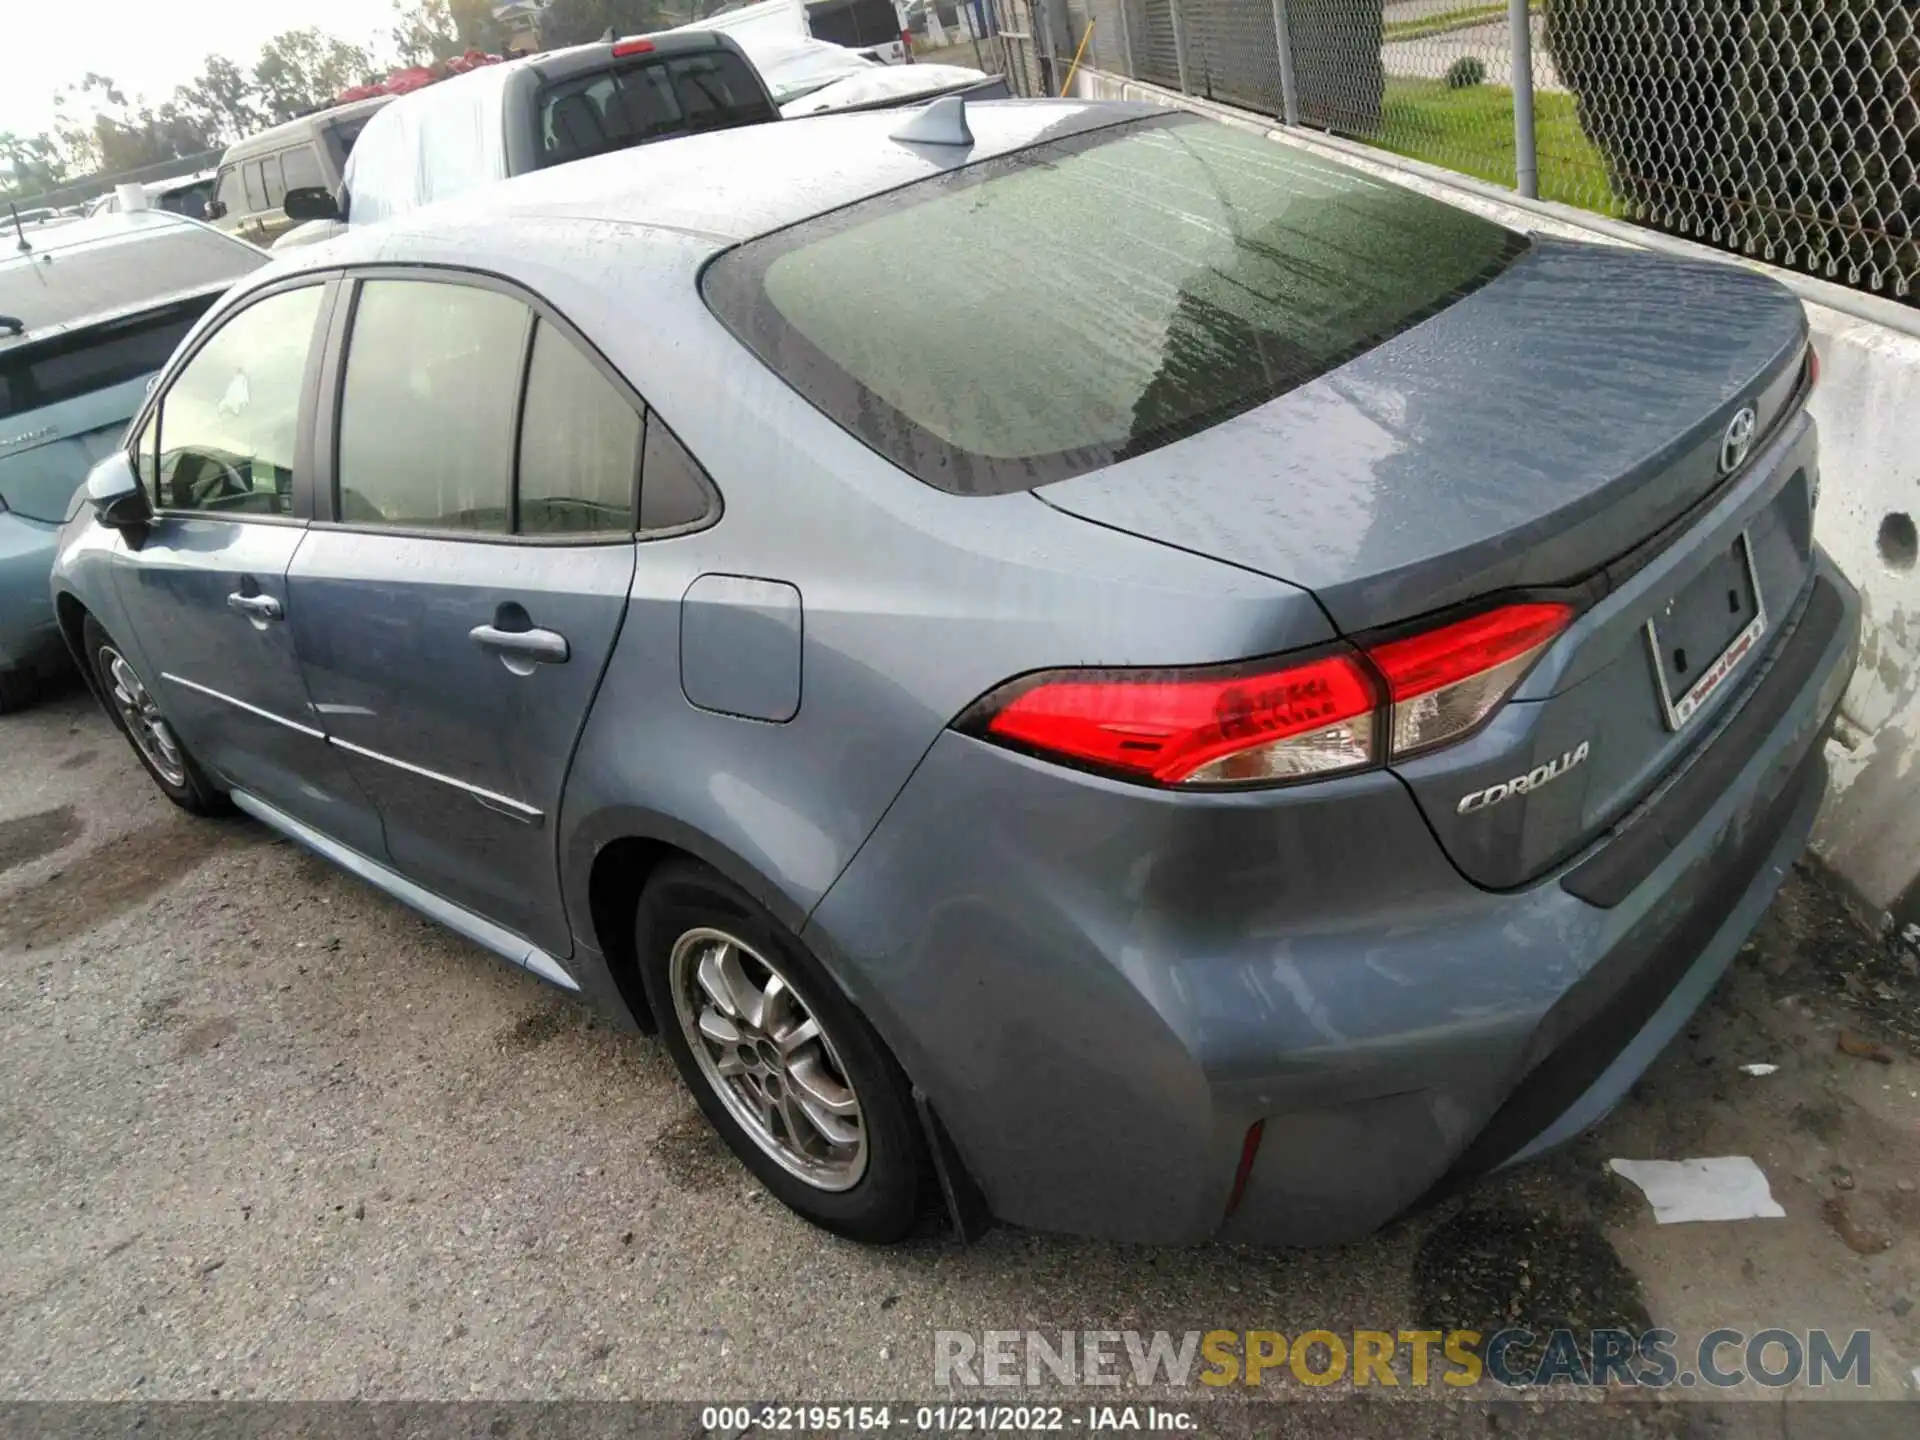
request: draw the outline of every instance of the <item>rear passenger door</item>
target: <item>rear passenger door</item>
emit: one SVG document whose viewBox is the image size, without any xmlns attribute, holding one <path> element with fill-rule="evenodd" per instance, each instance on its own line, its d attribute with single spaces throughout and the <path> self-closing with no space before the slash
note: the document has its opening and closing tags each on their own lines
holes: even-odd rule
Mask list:
<svg viewBox="0 0 1920 1440">
<path fill-rule="evenodd" d="M 641 405 L 570 329 L 513 290 L 472 276 L 410 270 L 366 275 L 341 310 L 326 385 L 337 407 L 318 518 L 289 573 L 290 612 L 308 686 L 333 741 L 381 809 L 391 863 L 412 881 L 559 956 L 572 946 L 560 898 L 554 837 L 557 808 L 573 748 L 623 619 L 634 566 L 637 478 L 644 423 Z"/>
</svg>

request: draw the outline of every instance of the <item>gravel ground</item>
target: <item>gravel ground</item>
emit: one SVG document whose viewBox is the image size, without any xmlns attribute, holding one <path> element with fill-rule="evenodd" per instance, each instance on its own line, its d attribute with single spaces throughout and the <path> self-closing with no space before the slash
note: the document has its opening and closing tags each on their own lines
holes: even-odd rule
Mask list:
<svg viewBox="0 0 1920 1440">
<path fill-rule="evenodd" d="M 905 1246 L 870 1251 L 821 1236 L 764 1196 L 710 1135 L 661 1052 L 246 821 L 196 822 L 169 807 L 86 696 L 75 689 L 0 725 L 0 1399 L 931 1398 L 935 1328 L 1346 1329 L 1642 1318 L 1694 1336 L 1718 1325 L 1873 1330 L 1874 1394 L 1901 1398 L 1920 1354 L 1920 1067 L 1911 1051 L 1914 959 L 1867 938 L 1816 876 L 1798 874 L 1697 1024 L 1595 1137 L 1357 1245 L 1316 1253 L 1123 1247 L 1002 1229 L 963 1249 L 935 1222 Z M 1787 1219 L 1659 1228 L 1638 1193 L 1605 1172 L 1605 1158 L 1751 1155 L 1767 1173 Z M 1781 1067 L 1761 1080 L 1735 1068 L 1759 1060 Z M 1559 1420 L 1517 1429 L 1572 1433 Z"/>
</svg>

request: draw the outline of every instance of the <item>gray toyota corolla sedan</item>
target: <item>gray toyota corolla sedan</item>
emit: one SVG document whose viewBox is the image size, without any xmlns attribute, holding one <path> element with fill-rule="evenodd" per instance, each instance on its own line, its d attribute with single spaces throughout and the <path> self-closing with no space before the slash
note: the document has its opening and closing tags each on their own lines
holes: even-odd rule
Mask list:
<svg viewBox="0 0 1920 1440">
<path fill-rule="evenodd" d="M 1821 740 L 1853 665 L 1857 598 L 1810 536 L 1818 482 L 1807 327 L 1794 298 L 1754 272 L 1529 237 L 1266 139 L 1192 117 L 1103 104 L 942 102 L 924 112 L 828 117 L 686 139 L 534 175 L 286 259 L 243 282 L 194 330 L 65 528 L 54 584 L 65 634 L 157 783 L 193 812 L 236 806 L 506 958 L 661 1036 L 713 1125 L 774 1194 L 815 1223 L 869 1241 L 901 1236 L 922 1206 L 1132 1239 L 1318 1242 L 1357 1234 L 1475 1175 L 1557 1144 L 1603 1116 L 1712 988 L 1804 843 L 1826 780 Z"/>
</svg>

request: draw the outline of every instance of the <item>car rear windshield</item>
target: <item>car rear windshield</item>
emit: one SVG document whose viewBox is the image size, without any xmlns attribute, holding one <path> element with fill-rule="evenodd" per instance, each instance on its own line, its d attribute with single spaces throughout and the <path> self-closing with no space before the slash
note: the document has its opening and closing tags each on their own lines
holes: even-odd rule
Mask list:
<svg viewBox="0 0 1920 1440">
<path fill-rule="evenodd" d="M 778 117 L 753 69 L 731 50 L 717 50 L 675 54 L 578 75 L 545 87 L 538 96 L 537 119 L 542 166 L 564 163 L 645 143 L 654 139 L 771 120 Z"/>
<path fill-rule="evenodd" d="M 898 42 L 903 28 L 891 0 L 817 0 L 806 7 L 808 30 L 814 38 L 856 49 Z"/>
<path fill-rule="evenodd" d="M 29 341 L 40 331 L 95 316 L 127 311 L 148 302 L 188 292 L 219 288 L 267 262 L 264 252 L 203 227 L 179 224 L 175 228 L 141 233 L 126 239 L 41 248 L 0 263 L 0 314 L 20 319 Z"/>
<path fill-rule="evenodd" d="M 776 373 L 847 430 L 924 482 L 955 494 L 997 494 L 1047 483 L 1148 451 L 1288 392 L 1431 315 L 1499 273 L 1526 247 L 1524 237 L 1444 204 L 1240 130 L 1188 116 L 1103 128 L 962 168 L 744 244 L 707 267 L 703 290 L 714 313 Z"/>
<path fill-rule="evenodd" d="M 12 349 L 0 348 L 0 419 L 37 410 L 157 372 L 163 368 L 177 346 L 215 297 L 210 296 L 96 326 L 64 332 L 42 344 L 27 343 Z"/>
</svg>

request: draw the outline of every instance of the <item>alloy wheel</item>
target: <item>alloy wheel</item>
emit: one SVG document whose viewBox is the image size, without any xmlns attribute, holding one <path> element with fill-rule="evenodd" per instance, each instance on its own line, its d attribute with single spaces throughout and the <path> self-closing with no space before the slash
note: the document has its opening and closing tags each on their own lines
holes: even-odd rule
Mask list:
<svg viewBox="0 0 1920 1440">
<path fill-rule="evenodd" d="M 732 1116 L 765 1153 L 793 1175 L 824 1191 L 845 1191 L 858 1183 L 867 1169 L 867 1138 L 861 1106 L 828 1033 L 777 966 L 739 938 L 704 926 L 683 933 L 670 953 L 668 970 L 678 1024 L 701 1072 Z"/>
<path fill-rule="evenodd" d="M 101 669 L 108 681 L 110 697 L 136 747 L 165 782 L 174 787 L 186 787 L 187 779 L 183 753 L 155 702 L 127 661 L 111 645 L 99 648 Z"/>
</svg>

